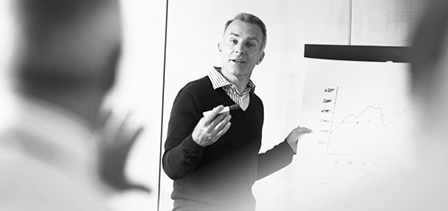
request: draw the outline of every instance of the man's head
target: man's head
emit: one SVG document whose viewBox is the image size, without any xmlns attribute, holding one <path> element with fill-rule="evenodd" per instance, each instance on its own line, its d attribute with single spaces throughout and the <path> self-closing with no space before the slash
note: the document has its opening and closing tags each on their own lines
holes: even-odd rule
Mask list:
<svg viewBox="0 0 448 211">
<path fill-rule="evenodd" d="M 232 19 L 226 22 L 224 29 L 224 34 L 231 23 L 237 20 L 248 23 L 254 24 L 258 26 L 261 30 L 263 37 L 262 49 L 264 50 L 267 42 L 267 32 L 265 24 L 263 23 L 261 19 L 254 15 L 246 13 L 241 13 L 237 15 Z"/>
<path fill-rule="evenodd" d="M 250 78 L 253 68 L 263 60 L 265 54 L 264 50 L 267 38 L 266 33 L 266 28 L 263 22 L 257 17 L 253 15 L 245 13 L 242 13 L 237 15 L 234 19 L 230 20 L 225 24 L 225 28 L 222 40 L 218 45 L 220 51 L 222 56 L 223 64 L 223 70 L 231 74 L 236 77 L 246 77 Z"/>
<path fill-rule="evenodd" d="M 446 58 L 448 43 L 448 1 L 436 0 L 426 8 L 426 12 L 422 16 L 414 34 L 412 46 L 413 46 L 412 75 L 414 88 L 418 89 L 426 87 L 428 89 L 434 83 L 430 82 L 437 78 L 437 71 L 443 71 L 442 69 L 438 69 L 438 65 Z"/>
<path fill-rule="evenodd" d="M 77 90 L 82 90 L 86 93 L 93 92 L 105 93 L 112 85 L 115 77 L 115 71 L 120 52 L 121 42 L 121 26 L 118 0 L 31 0 L 16 0 L 15 5 L 18 26 L 18 44 L 15 54 L 15 74 L 18 80 L 18 86 L 21 91 L 28 94 L 32 93 L 37 95 L 48 93 L 55 95 L 68 95 Z"/>
</svg>

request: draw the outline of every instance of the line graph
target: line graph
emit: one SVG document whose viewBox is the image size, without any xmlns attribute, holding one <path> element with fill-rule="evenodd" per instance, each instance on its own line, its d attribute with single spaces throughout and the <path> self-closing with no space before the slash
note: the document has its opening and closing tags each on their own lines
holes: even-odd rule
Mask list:
<svg viewBox="0 0 448 211">
<path fill-rule="evenodd" d="M 362 139 L 368 143 L 363 146 L 369 146 L 369 141 L 372 143 L 377 142 L 373 140 L 364 138 L 366 134 L 370 134 L 372 130 L 378 130 L 380 134 L 386 128 L 391 127 L 404 115 L 408 112 L 412 104 L 406 101 L 408 94 L 401 95 L 393 100 L 376 105 L 369 105 L 365 107 L 357 112 L 351 112 L 345 108 L 338 109 L 338 103 L 339 87 L 336 87 L 332 102 L 334 102 L 331 111 L 331 119 L 321 119 L 321 123 L 328 123 L 323 125 L 321 131 L 319 132 L 328 134 L 328 139 L 326 143 L 326 155 L 333 155 L 337 154 L 339 156 L 344 155 L 348 156 L 371 157 L 390 159 L 389 157 L 378 156 L 378 153 L 367 152 L 359 149 L 364 147 L 355 144 Z M 383 137 L 377 137 L 377 139 L 386 139 Z M 326 97 L 324 101 L 326 101 L 331 98 Z M 327 106 L 322 103 L 325 108 Z M 342 113 L 339 115 L 336 113 Z M 351 148 L 351 150 L 346 150 Z"/>
<path fill-rule="evenodd" d="M 300 138 L 296 161 L 291 170 L 294 174 L 293 183 L 302 188 L 297 194 L 302 199 L 306 198 L 313 202 L 326 199 L 321 197 L 321 193 L 337 194 L 361 187 L 372 187 L 363 185 L 370 184 L 397 172 L 401 171 L 412 165 L 411 157 L 412 149 L 410 128 L 414 128 L 413 104 L 411 100 L 408 65 L 400 63 L 359 62 L 309 59 L 307 63 L 307 67 L 300 124 L 312 129 L 312 133 Z M 310 198 L 310 192 L 315 194 Z"/>
<path fill-rule="evenodd" d="M 370 123 L 378 119 L 380 119 L 381 124 L 385 127 L 387 127 L 393 123 L 396 119 L 400 117 L 400 116 L 405 110 L 409 108 L 411 104 L 407 105 L 403 110 L 397 112 L 393 112 L 385 113 L 381 107 L 378 107 L 370 106 L 366 108 L 358 115 L 354 114 L 350 114 L 345 118 L 338 124 L 337 124 L 335 128 L 330 131 L 332 133 L 336 131 L 341 125 L 346 124 L 355 124 Z M 380 116 L 372 119 L 365 120 L 364 122 L 361 120 L 363 116 L 368 110 L 374 110 L 378 111 L 379 115 Z M 385 116 L 387 116 L 388 115 L 394 115 L 393 119 L 388 122 L 385 122 Z M 354 120 L 348 121 L 348 120 L 352 118 Z"/>
<path fill-rule="evenodd" d="M 409 138 L 407 132 L 412 120 L 412 106 L 409 93 L 409 85 L 406 80 L 408 72 L 405 64 L 375 63 L 310 60 L 312 71 L 307 72 L 303 109 L 303 117 L 307 125 L 317 132 L 313 137 L 313 142 L 317 144 L 314 148 L 321 148 L 326 155 L 366 158 L 365 157 L 388 160 L 405 160 L 408 151 L 406 142 Z"/>
</svg>

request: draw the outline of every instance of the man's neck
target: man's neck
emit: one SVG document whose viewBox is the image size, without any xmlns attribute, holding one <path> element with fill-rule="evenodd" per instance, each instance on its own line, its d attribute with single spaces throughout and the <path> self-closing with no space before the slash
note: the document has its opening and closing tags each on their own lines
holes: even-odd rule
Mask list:
<svg viewBox="0 0 448 211">
<path fill-rule="evenodd" d="M 224 77 L 231 83 L 237 86 L 239 93 L 243 93 L 247 86 L 249 82 L 250 78 L 250 76 L 236 76 L 223 69 L 221 69 L 221 72 Z"/>
<path fill-rule="evenodd" d="M 88 123 L 90 127 L 95 128 L 97 125 L 97 121 L 98 115 L 102 102 L 102 95 L 97 95 L 91 91 L 90 93 L 84 91 L 80 93 L 76 92 L 62 94 L 46 92 L 41 92 L 36 90 L 32 91 L 26 91 L 22 90 L 22 94 L 28 96 L 46 101 L 52 103 L 73 113 L 77 115 Z"/>
</svg>

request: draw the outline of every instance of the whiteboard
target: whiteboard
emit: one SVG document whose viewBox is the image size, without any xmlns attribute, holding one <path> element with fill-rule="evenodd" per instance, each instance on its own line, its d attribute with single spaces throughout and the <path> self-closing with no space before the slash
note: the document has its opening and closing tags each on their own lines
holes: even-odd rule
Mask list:
<svg viewBox="0 0 448 211">
<path fill-rule="evenodd" d="M 283 210 L 349 210 L 349 201 L 341 201 L 339 196 L 355 192 L 369 192 L 365 188 L 398 171 L 402 171 L 410 166 L 411 144 L 411 130 L 414 118 L 410 92 L 408 64 L 387 62 L 362 62 L 310 59 L 306 59 L 307 67 L 300 125 L 313 129 L 313 133 L 302 137 L 299 143 L 299 151 L 293 162 L 285 172 L 285 182 L 284 187 L 287 191 L 289 200 L 281 202 Z"/>
</svg>

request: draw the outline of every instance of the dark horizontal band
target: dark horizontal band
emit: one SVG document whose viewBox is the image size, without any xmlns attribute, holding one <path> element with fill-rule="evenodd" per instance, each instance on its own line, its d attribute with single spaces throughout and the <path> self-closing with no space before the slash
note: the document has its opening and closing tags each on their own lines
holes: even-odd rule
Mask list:
<svg viewBox="0 0 448 211">
<path fill-rule="evenodd" d="M 397 62 L 401 62 L 405 63 L 410 62 L 411 47 L 394 46 L 371 46 L 349 45 L 332 45 L 310 44 L 305 44 L 305 57 L 308 58 L 325 59 L 338 60 L 361 61 L 384 62 L 390 61 Z"/>
</svg>

